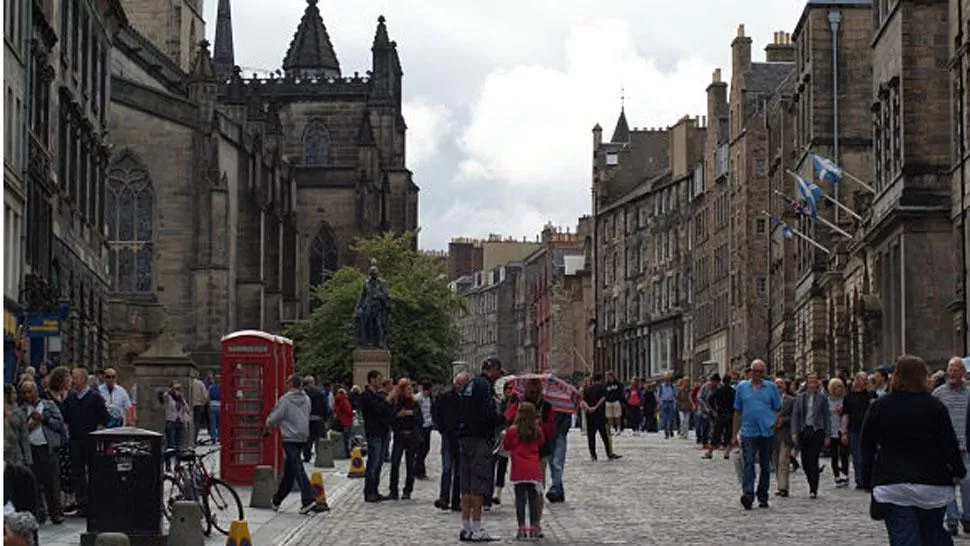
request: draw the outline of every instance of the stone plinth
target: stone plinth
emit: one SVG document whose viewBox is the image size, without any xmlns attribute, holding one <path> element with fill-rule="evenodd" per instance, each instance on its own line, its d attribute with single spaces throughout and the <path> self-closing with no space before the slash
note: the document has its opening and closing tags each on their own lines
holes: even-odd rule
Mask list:
<svg viewBox="0 0 970 546">
<path fill-rule="evenodd" d="M 372 370 L 376 370 L 380 372 L 384 378 L 390 378 L 390 368 L 391 356 L 389 351 L 384 349 L 356 349 L 353 353 L 353 376 L 354 384 L 364 388 L 367 383 L 367 375 Z"/>
<path fill-rule="evenodd" d="M 166 331 L 157 338 L 152 346 L 133 361 L 138 394 L 138 426 L 164 435 L 165 419 L 164 403 L 160 400 L 160 395 L 168 389 L 172 381 L 180 381 L 187 404 L 191 407 L 192 380 L 199 375 L 196 365 Z M 182 447 L 191 447 L 191 427 L 187 426 L 184 434 Z"/>
</svg>

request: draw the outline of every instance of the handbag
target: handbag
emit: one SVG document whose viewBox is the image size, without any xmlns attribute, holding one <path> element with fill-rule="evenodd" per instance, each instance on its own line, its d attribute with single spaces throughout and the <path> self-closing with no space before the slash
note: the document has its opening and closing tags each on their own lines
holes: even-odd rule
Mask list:
<svg viewBox="0 0 970 546">
<path fill-rule="evenodd" d="M 882 504 L 876 501 L 873 494 L 870 499 L 870 503 L 869 512 L 871 519 L 878 521 L 882 521 L 884 518 L 881 508 Z"/>
<path fill-rule="evenodd" d="M 497 442 L 493 454 L 498 456 L 507 458 L 510 456 L 510 452 L 506 451 L 504 448 L 504 441 L 507 429 L 502 429 L 497 436 Z"/>
</svg>

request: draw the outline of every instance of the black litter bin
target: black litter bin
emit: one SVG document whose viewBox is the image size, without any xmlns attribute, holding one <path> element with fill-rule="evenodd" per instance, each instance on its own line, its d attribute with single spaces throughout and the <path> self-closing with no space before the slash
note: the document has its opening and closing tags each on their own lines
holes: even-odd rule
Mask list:
<svg viewBox="0 0 970 546">
<path fill-rule="evenodd" d="M 102 430 L 92 433 L 90 444 L 93 450 L 89 479 L 89 508 L 87 520 L 87 532 L 82 535 L 82 546 L 93 545 L 98 534 L 109 532 L 127 534 L 132 545 L 163 545 L 166 541 L 161 529 L 162 476 L 162 435 L 152 431 L 131 427 L 122 427 Z"/>
</svg>

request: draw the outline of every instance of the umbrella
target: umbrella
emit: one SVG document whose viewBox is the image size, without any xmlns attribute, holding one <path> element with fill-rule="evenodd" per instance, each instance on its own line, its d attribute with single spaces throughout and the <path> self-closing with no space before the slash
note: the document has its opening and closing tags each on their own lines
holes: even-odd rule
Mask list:
<svg viewBox="0 0 970 546">
<path fill-rule="evenodd" d="M 520 395 L 524 392 L 526 382 L 531 379 L 539 379 L 543 385 L 543 397 L 552 407 L 554 411 L 561 413 L 576 414 L 580 399 L 580 393 L 575 387 L 566 381 L 552 374 L 525 374 L 514 377 L 516 393 Z M 502 379 L 508 380 L 508 376 Z"/>
<path fill-rule="evenodd" d="M 516 375 L 508 375 L 500 378 L 495 381 L 494 384 L 495 395 L 501 400 L 504 394 L 504 387 L 507 382 L 516 380 Z"/>
</svg>

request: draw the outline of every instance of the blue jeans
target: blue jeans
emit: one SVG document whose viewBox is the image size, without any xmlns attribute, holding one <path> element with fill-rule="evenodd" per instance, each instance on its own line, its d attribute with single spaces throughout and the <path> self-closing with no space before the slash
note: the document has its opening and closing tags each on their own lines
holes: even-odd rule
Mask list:
<svg viewBox="0 0 970 546">
<path fill-rule="evenodd" d="M 674 433 L 674 429 L 677 415 L 675 404 L 672 402 L 662 402 L 660 409 L 661 428 L 665 434 L 665 437 L 672 437 Z"/>
<path fill-rule="evenodd" d="M 759 436 L 755 437 L 741 437 L 742 457 L 742 491 L 745 496 L 756 497 L 759 502 L 767 502 L 769 493 L 771 466 L 770 462 L 773 448 L 773 436 L 766 437 Z M 757 455 L 760 473 L 759 474 L 757 488 L 757 492 L 755 496 L 755 459 Z"/>
<path fill-rule="evenodd" d="M 549 459 L 549 463 L 551 478 L 551 485 L 550 490 L 560 494 L 564 493 L 563 482 L 564 467 L 567 449 L 567 434 L 560 434 L 556 436 L 552 455 Z"/>
<path fill-rule="evenodd" d="M 856 486 L 862 486 L 861 461 L 861 432 L 850 432 L 849 437 L 849 445 L 852 462 L 854 479 Z"/>
<path fill-rule="evenodd" d="M 385 437 L 383 436 L 369 436 L 367 439 L 367 456 L 365 474 L 365 480 L 364 493 L 365 497 L 377 497 L 381 473 L 384 460 L 385 444 Z"/>
<path fill-rule="evenodd" d="M 171 449 L 180 450 L 185 430 L 185 424 L 179 421 L 165 421 L 165 430 L 166 448 Z M 171 469 L 171 459 L 174 454 L 169 454 L 165 456 L 165 465 L 166 469 Z"/>
<path fill-rule="evenodd" d="M 891 546 L 911 546 L 915 545 L 934 546 L 954 546 L 952 538 L 940 523 L 946 511 L 945 507 L 929 510 L 892 504 L 879 504 L 889 536 Z"/>
<path fill-rule="evenodd" d="M 275 505 L 279 506 L 289 493 L 293 490 L 294 479 L 300 487 L 302 507 L 315 502 L 315 496 L 303 465 L 302 454 L 306 442 L 283 442 L 284 462 L 283 473 L 273 500 Z"/>
<path fill-rule="evenodd" d="M 220 416 L 220 404 L 218 401 L 210 402 L 208 430 L 210 437 L 214 442 L 218 443 L 220 436 L 219 420 Z"/>
<path fill-rule="evenodd" d="M 352 447 L 353 428 L 352 426 L 342 427 L 343 443 L 348 457 L 351 453 Z"/>
<path fill-rule="evenodd" d="M 708 437 L 710 426 L 709 416 L 699 411 L 695 413 L 696 435 L 696 443 L 701 444 L 708 443 Z"/>
<path fill-rule="evenodd" d="M 970 522 L 970 484 L 965 479 L 959 486 L 961 501 L 962 512 L 958 509 L 956 500 L 949 503 L 946 508 L 946 515 L 945 520 L 947 524 L 955 525 L 961 521 Z M 961 451 L 961 455 L 963 459 L 965 466 L 970 467 L 970 458 L 967 451 Z"/>
</svg>

